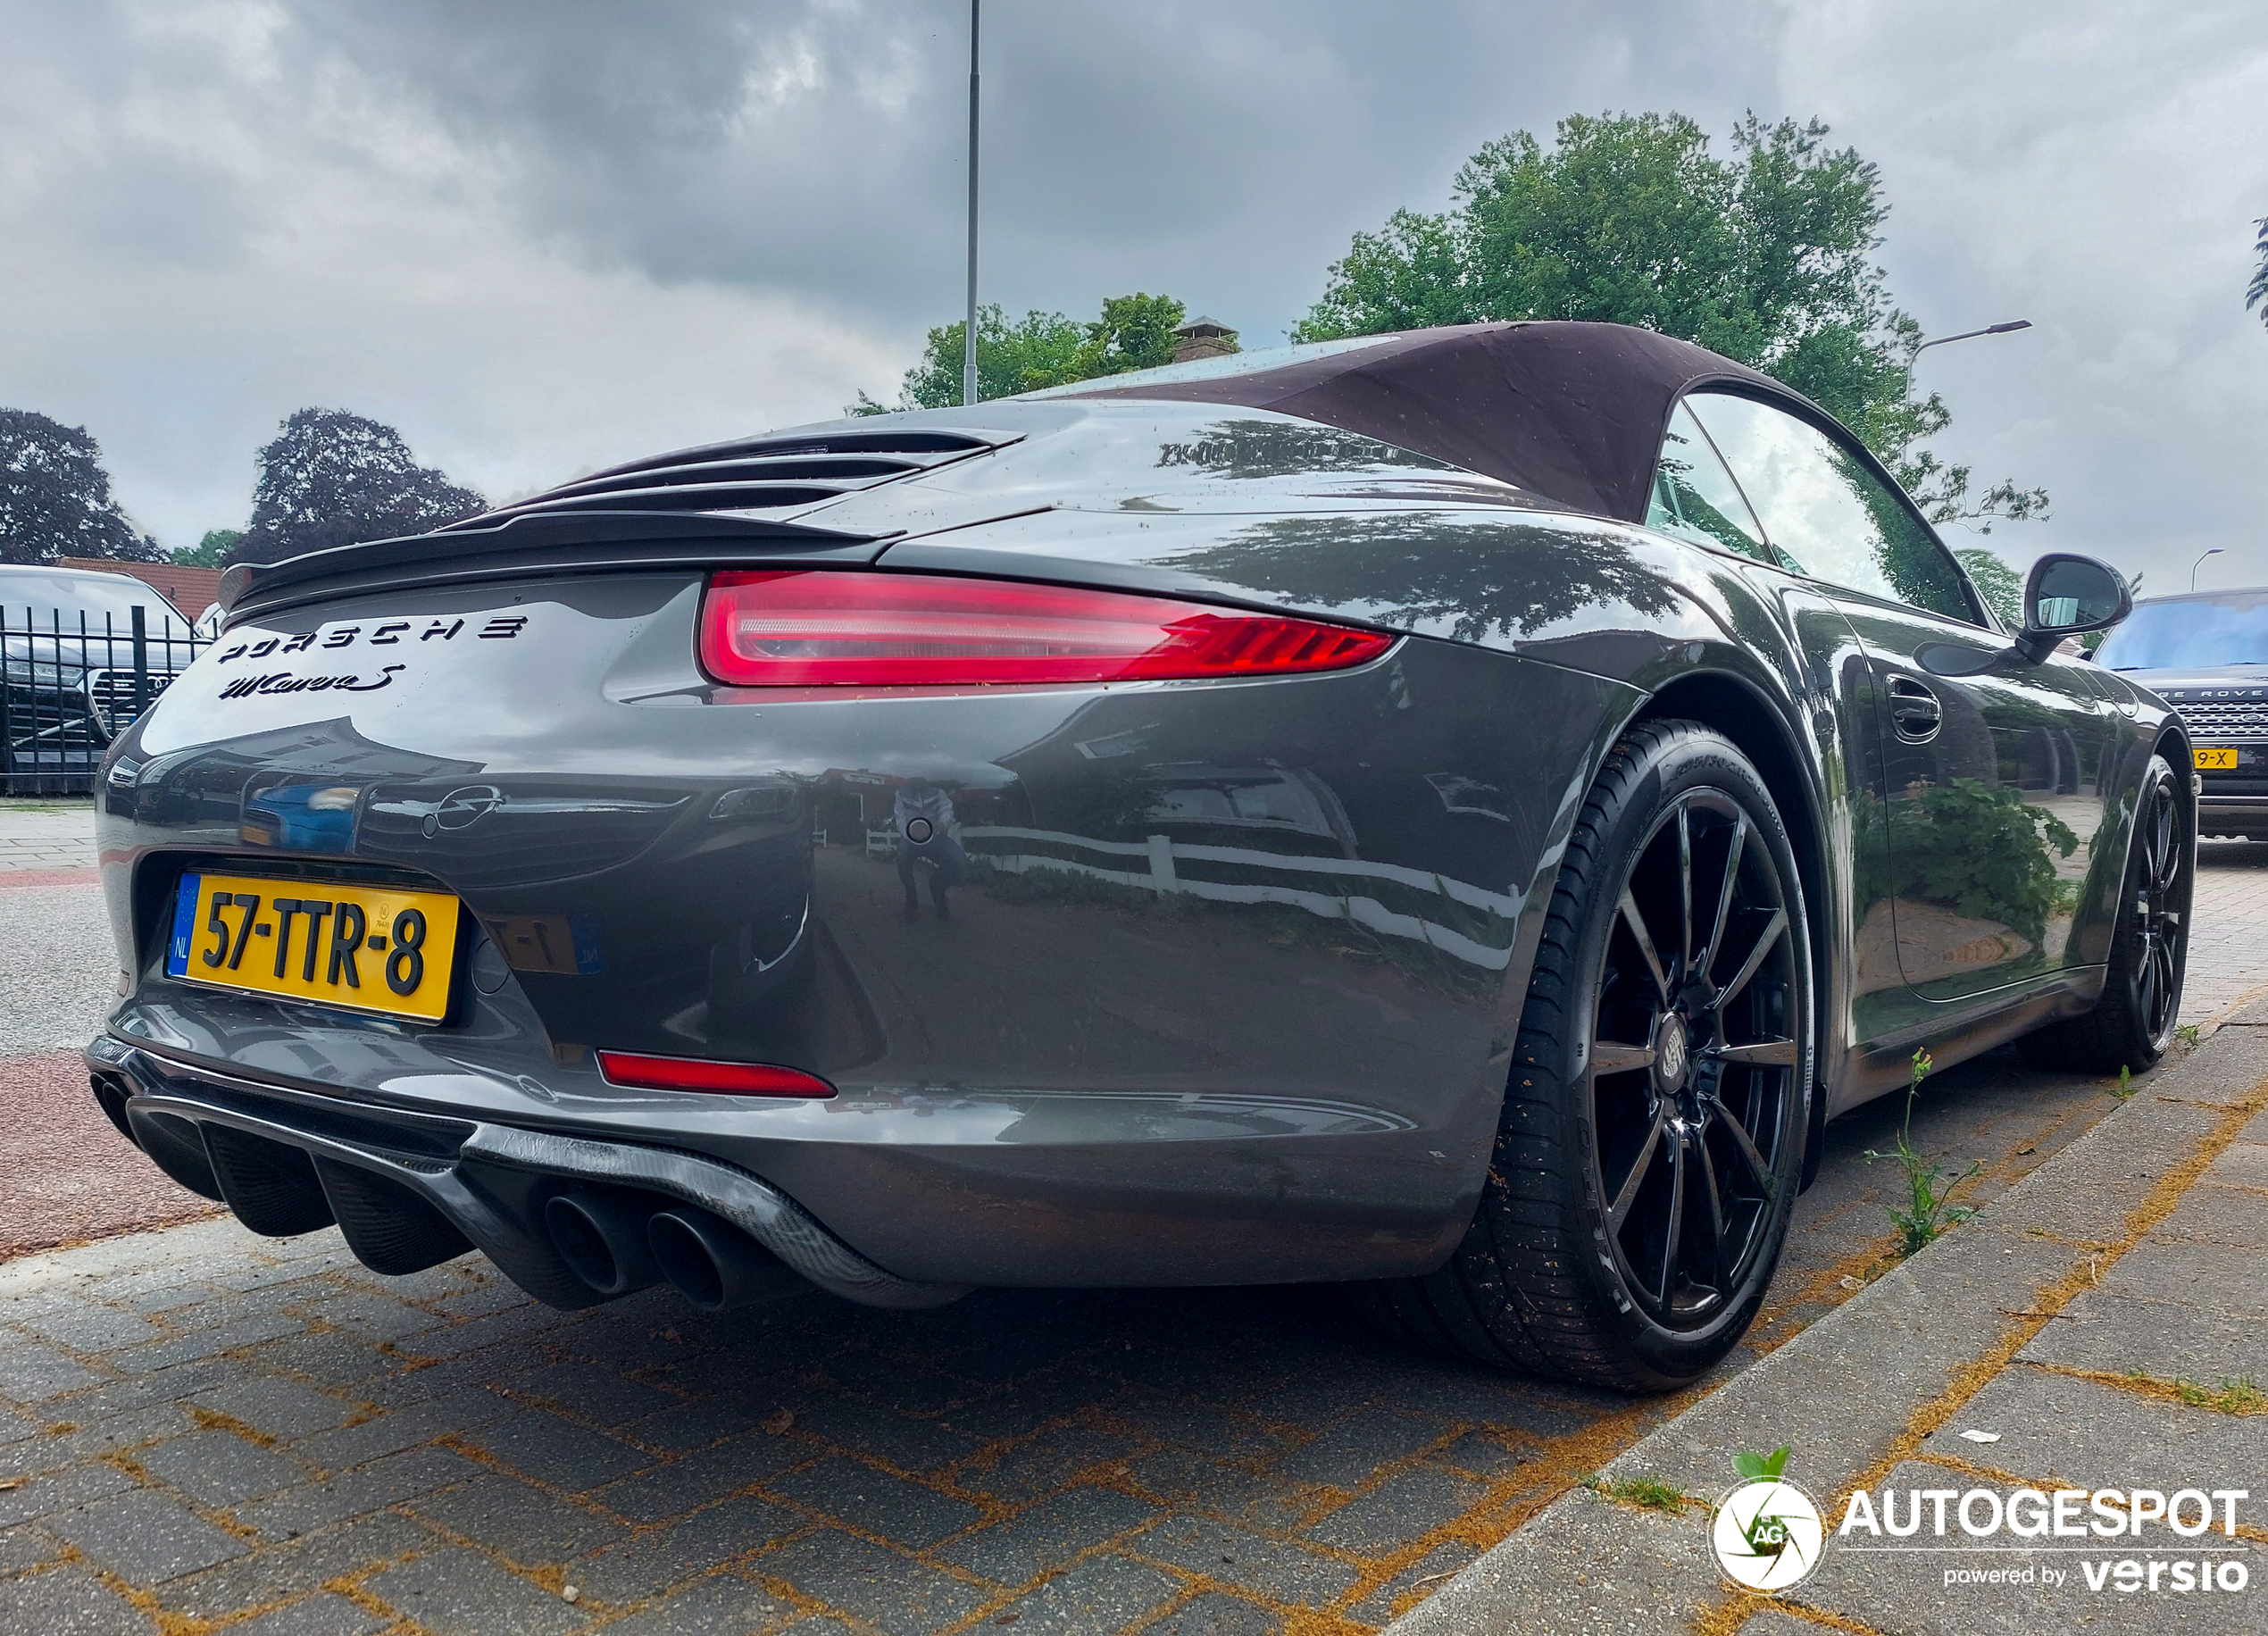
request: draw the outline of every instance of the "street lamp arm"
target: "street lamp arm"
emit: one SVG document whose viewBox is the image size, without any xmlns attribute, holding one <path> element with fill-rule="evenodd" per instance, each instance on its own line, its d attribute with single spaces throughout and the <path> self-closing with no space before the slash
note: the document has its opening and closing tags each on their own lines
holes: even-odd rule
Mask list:
<svg viewBox="0 0 2268 1636">
<path fill-rule="evenodd" d="M 1970 331 L 1933 338 L 1922 343 L 1914 349 L 1914 355 L 1930 347 L 1980 337 L 2014 332 L 2031 327 L 2030 321 L 2009 321 Z"/>
</svg>

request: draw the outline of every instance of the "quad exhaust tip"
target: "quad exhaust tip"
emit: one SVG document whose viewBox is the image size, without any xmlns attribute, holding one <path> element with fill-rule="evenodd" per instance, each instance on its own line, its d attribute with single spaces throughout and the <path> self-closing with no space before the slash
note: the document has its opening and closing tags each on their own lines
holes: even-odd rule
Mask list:
<svg viewBox="0 0 2268 1636">
<path fill-rule="evenodd" d="M 777 1298 L 806 1285 L 805 1281 L 744 1231 L 708 1212 L 689 1206 L 654 1214 L 647 1224 L 648 1245 L 662 1275 L 677 1292 L 704 1312 L 722 1312 Z"/>
<path fill-rule="evenodd" d="M 599 1295 L 609 1297 L 626 1295 L 656 1283 L 663 1274 L 648 1245 L 647 1223 L 658 1206 L 654 1199 L 581 1191 L 556 1194 L 545 1204 L 544 1218 L 556 1250 L 574 1273 Z"/>
</svg>

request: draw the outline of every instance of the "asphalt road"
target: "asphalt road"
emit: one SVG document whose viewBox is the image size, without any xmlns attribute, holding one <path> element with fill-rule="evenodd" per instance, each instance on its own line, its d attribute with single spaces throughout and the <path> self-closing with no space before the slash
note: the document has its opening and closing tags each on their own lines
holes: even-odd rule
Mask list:
<svg viewBox="0 0 2268 1636">
<path fill-rule="evenodd" d="M 328 1232 L 275 1245 L 222 1220 L 0 1271 L 0 1627 L 144 1628 L 156 1612 L 218 1622 L 276 1606 L 306 1629 L 371 1630 L 403 1615 L 429 1629 L 821 1630 L 948 1631 L 1005 1622 L 1086 1632 L 1374 1629 L 1690 1398 L 1629 1402 L 1401 1352 L 1368 1336 L 1324 1290 L 981 1292 L 937 1315 L 875 1314 L 816 1297 L 713 1321 L 655 1291 L 579 1315 L 529 1305 L 473 1257 L 402 1281 L 363 1273 Z M 0 1088 L 18 1114 L 0 1139 L 0 1257 L 210 1210 L 157 1175 L 92 1109 L 74 1055 L 104 1008 L 113 963 L 76 815 L 0 812 Z M 1864 1155 L 1890 1143 L 1900 1110 L 1892 1098 L 1835 1124 L 1819 1181 L 1803 1199 L 1772 1308 L 1705 1391 L 1799 1331 L 1888 1265 L 1894 1173 Z M 2006 1051 L 1932 1079 L 1914 1116 L 1915 1144 L 1955 1169 L 1982 1165 L 1961 1197 L 1985 1203 L 2116 1106 L 2106 1085 L 2032 1073 Z M 2191 1017 L 2268 980 L 2268 847 L 2213 847 L 2201 884 Z"/>
</svg>

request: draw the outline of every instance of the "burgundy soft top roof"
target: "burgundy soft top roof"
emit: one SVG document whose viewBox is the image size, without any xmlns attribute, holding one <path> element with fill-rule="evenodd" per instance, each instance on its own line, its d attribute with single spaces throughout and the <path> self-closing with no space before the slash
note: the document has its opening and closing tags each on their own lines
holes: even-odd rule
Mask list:
<svg viewBox="0 0 2268 1636">
<path fill-rule="evenodd" d="M 1335 348 L 1288 362 L 1188 379 L 1051 393 L 1050 396 L 1163 399 L 1217 403 L 1278 412 L 1369 436 L 1506 481 L 1570 508 L 1632 522 L 1642 522 L 1669 413 L 1684 390 L 1705 381 L 1732 381 L 1764 388 L 1782 400 L 1802 401 L 1770 378 L 1697 346 L 1631 326 L 1576 321 L 1486 322 L 1396 333 L 1369 346 Z"/>
</svg>

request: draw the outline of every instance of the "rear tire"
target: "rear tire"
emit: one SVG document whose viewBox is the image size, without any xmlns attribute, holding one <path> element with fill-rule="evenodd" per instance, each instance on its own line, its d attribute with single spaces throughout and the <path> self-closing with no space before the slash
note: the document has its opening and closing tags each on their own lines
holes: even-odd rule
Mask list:
<svg viewBox="0 0 2268 1636">
<path fill-rule="evenodd" d="M 1733 743 L 1700 723 L 1668 720 L 1634 727 L 1610 752 L 1569 839 L 1530 983 L 1492 1163 L 1473 1223 L 1447 1266 L 1430 1275 L 1350 1287 L 1357 1310 L 1397 1338 L 1495 1365 L 1636 1392 L 1675 1389 L 1706 1371 L 1738 1341 L 1754 1317 L 1780 1257 L 1803 1164 L 1812 1084 L 1813 1014 L 1810 947 L 1793 847 L 1761 776 Z"/>
<path fill-rule="evenodd" d="M 2153 755 L 2141 784 L 2135 830 L 2124 872 L 2104 991 L 2094 1008 L 2083 1015 L 2051 1023 L 2017 1041 L 2020 1052 L 2035 1066 L 2095 1076 L 2144 1072 L 2159 1063 L 2175 1035 L 2186 970 L 2187 939 L 2194 888 L 2196 839 L 2172 765 L 2162 756 Z"/>
</svg>

